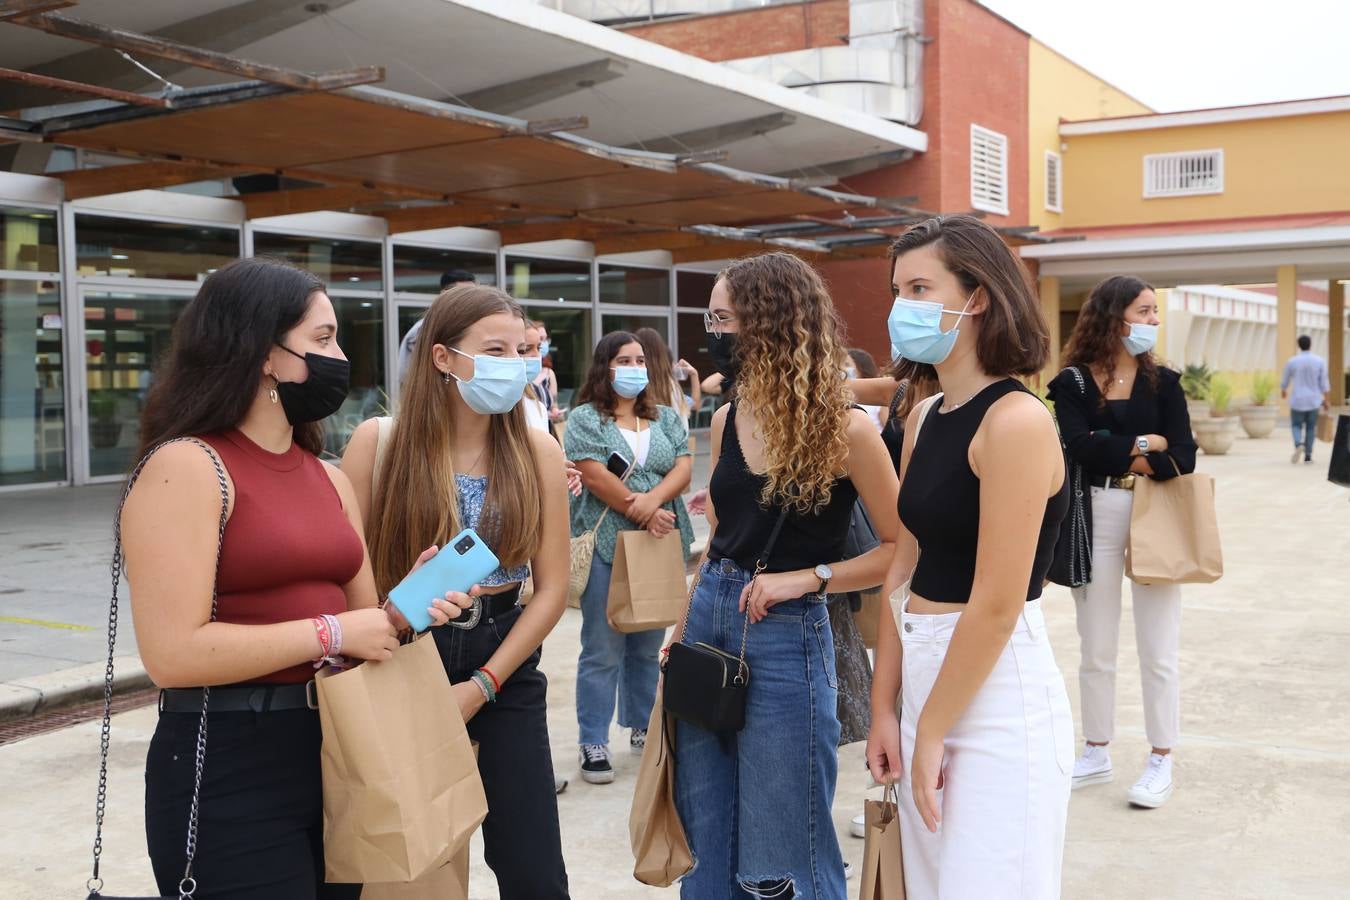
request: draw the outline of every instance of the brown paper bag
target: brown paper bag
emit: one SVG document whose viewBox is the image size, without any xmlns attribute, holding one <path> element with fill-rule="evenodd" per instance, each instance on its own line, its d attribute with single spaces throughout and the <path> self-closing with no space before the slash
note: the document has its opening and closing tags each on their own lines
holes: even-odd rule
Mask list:
<svg viewBox="0 0 1350 900">
<path fill-rule="evenodd" d="M 1337 424 L 1337 417 L 1331 413 L 1326 411 L 1320 411 L 1318 417 L 1316 429 L 1316 438 L 1320 441 L 1330 443 L 1334 441 Z"/>
<path fill-rule="evenodd" d="M 680 535 L 676 530 L 659 539 L 645 531 L 627 530 L 618 532 L 607 604 L 607 619 L 611 627 L 622 633 L 666 628 L 674 624 L 682 613 L 687 593 L 685 566 Z"/>
<path fill-rule="evenodd" d="M 340 673 L 322 672 L 316 682 L 323 739 L 321 757 L 324 802 L 326 881 L 338 883 L 403 882 L 414 880 L 450 861 L 464 846 L 487 814 L 486 798 L 462 716 L 431 637 L 425 636 L 399 648 L 388 662 L 367 662 Z"/>
<path fill-rule="evenodd" d="M 1223 575 L 1223 561 L 1215 505 L 1214 478 L 1203 474 L 1189 474 L 1162 481 L 1142 477 L 1136 479 L 1126 561 L 1126 573 L 1132 580 L 1145 584 L 1213 583 Z"/>
<path fill-rule="evenodd" d="M 675 805 L 673 743 L 676 724 L 672 718 L 663 715 L 663 708 L 658 696 L 649 721 L 648 738 L 642 755 L 629 818 L 630 842 L 635 859 L 634 876 L 640 883 L 667 888 L 693 868 L 692 854 Z"/>
<path fill-rule="evenodd" d="M 361 895 L 362 900 L 468 900 L 468 884 L 470 860 L 468 841 L 463 848 L 446 864 L 429 872 L 415 881 L 403 883 L 371 883 L 364 886 Z M 472 742 L 474 757 L 478 757 L 479 743 Z"/>
<path fill-rule="evenodd" d="M 860 900 L 903 900 L 906 896 L 904 881 L 900 826 L 894 785 L 887 785 L 881 801 L 865 801 L 864 808 L 866 829 L 864 856 L 859 895 Z"/>
<path fill-rule="evenodd" d="M 889 605 L 885 600 L 881 587 L 861 592 L 862 606 L 855 614 L 856 623 L 866 649 L 875 649 L 877 645 L 880 616 L 883 609 L 889 610 Z"/>
</svg>

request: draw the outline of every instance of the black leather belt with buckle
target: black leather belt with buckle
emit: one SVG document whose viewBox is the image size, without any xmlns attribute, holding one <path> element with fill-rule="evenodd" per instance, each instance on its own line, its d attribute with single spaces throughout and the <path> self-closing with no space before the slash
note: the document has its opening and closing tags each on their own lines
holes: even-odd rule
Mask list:
<svg viewBox="0 0 1350 900">
<path fill-rule="evenodd" d="M 1108 477 L 1104 476 L 1091 476 L 1089 480 L 1090 486 L 1102 488 L 1109 488 L 1123 490 L 1134 490 L 1137 476 L 1133 473 L 1128 475 Z"/>
<path fill-rule="evenodd" d="M 221 686 L 211 688 L 208 707 L 209 712 L 263 712 L 318 708 L 318 699 L 314 680 L 302 684 Z M 200 713 L 202 706 L 202 688 L 186 689 L 165 689 L 160 691 L 159 712 Z"/>
<path fill-rule="evenodd" d="M 464 630 L 473 630 L 486 617 L 489 621 L 508 612 L 517 606 L 520 594 L 520 586 L 495 594 L 484 594 L 474 598 L 473 605 L 468 609 L 462 611 L 460 616 L 449 621 L 448 625 Z"/>
</svg>

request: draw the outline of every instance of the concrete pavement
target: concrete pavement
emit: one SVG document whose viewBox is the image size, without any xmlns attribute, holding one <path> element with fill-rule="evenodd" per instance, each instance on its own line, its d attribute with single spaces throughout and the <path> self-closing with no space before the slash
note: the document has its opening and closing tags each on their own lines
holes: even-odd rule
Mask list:
<svg viewBox="0 0 1350 900">
<path fill-rule="evenodd" d="M 1163 809 L 1131 810 L 1123 797 L 1147 756 L 1130 614 L 1122 623 L 1117 740 L 1112 749 L 1118 780 L 1077 792 L 1072 799 L 1063 891 L 1067 898 L 1343 898 L 1350 895 L 1350 713 L 1345 700 L 1350 681 L 1350 615 L 1345 578 L 1350 552 L 1350 492 L 1325 482 L 1325 444 L 1317 466 L 1290 466 L 1284 432 L 1276 440 L 1239 440 L 1228 457 L 1201 457 L 1200 468 L 1216 476 L 1227 571 L 1220 583 L 1184 588 L 1182 669 L 1184 738 L 1177 754 L 1177 793 Z M 21 900 L 78 894 L 87 872 L 96 771 L 97 723 L 86 724 L 0 747 L 0 896 Z M 559 804 L 573 896 L 587 900 L 674 896 L 633 882 L 625 821 L 638 761 L 623 749 L 627 735 L 614 731 L 618 776 L 613 785 L 590 786 L 576 778 L 574 682 L 580 615 L 570 609 L 544 648 L 544 667 L 551 680 L 550 721 L 556 769 L 573 780 Z M 113 892 L 141 892 L 150 885 L 141 821 L 143 764 L 155 714 L 144 708 L 116 718 L 105 875 Z M 859 810 L 865 787 L 861 744 L 843 748 L 835 817 L 847 859 L 860 864 L 863 843 L 847 837 L 847 820 Z M 1053 643 L 1076 707 L 1077 639 L 1068 591 L 1053 587 L 1044 600 Z M 497 897 L 494 882 L 475 847 L 470 896 L 482 900 Z M 105 586 L 84 598 L 96 623 L 104 612 Z M 12 594 L 0 594 L 0 614 L 11 615 Z M 75 571 L 75 560 L 63 554 L 48 561 Z M 105 572 L 106 552 L 87 566 Z M 27 583 L 42 583 L 37 572 L 25 568 Z"/>
</svg>

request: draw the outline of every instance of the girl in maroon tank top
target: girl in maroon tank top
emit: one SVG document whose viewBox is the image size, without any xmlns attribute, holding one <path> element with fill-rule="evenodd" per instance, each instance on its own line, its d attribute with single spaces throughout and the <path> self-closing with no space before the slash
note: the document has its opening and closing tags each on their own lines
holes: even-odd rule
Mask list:
<svg viewBox="0 0 1350 900">
<path fill-rule="evenodd" d="M 395 625 L 379 607 L 351 483 L 337 469 L 320 461 L 320 421 L 338 409 L 346 395 L 348 365 L 337 342 L 336 316 L 322 284 L 312 274 L 279 261 L 257 258 L 235 261 L 210 274 L 175 326 L 171 349 L 160 366 L 143 415 L 141 457 L 153 450 L 124 506 L 121 525 L 140 655 L 161 694 L 161 712 L 146 766 L 146 826 L 150 855 L 160 893 L 176 895 L 184 869 L 184 849 L 203 685 L 212 688 L 194 875 L 200 898 L 300 899 L 357 897 L 360 886 L 324 885 L 318 716 L 306 703 L 305 686 L 319 663 L 331 658 L 388 659 L 397 645 Z M 219 538 L 221 484 L 213 460 L 203 448 L 184 441 L 154 449 L 167 440 L 194 436 L 206 442 L 224 469 L 228 519 Z M 466 595 L 447 595 L 430 609 L 437 624 L 447 622 L 471 602 Z M 212 618 L 212 591 L 218 595 L 217 614 Z"/>
<path fill-rule="evenodd" d="M 473 528 L 502 564 L 480 584 L 477 613 L 433 636 L 472 738 L 479 744 L 479 768 L 490 809 L 483 828 L 486 861 L 496 874 L 501 900 L 557 900 L 568 897 L 547 728 L 546 679 L 539 670 L 540 646 L 564 611 L 569 571 L 567 491 L 562 452 L 554 438 L 527 425 L 521 402 L 529 394 L 524 360 L 525 322 L 520 305 L 497 288 L 462 283 L 444 291 L 427 312 L 402 386 L 398 419 L 365 421 L 354 433 L 342 462 L 365 516 L 376 584 L 386 591 L 425 545 L 444 543 L 464 528 Z M 532 574 L 533 593 L 527 606 L 518 605 L 522 581 Z"/>
</svg>

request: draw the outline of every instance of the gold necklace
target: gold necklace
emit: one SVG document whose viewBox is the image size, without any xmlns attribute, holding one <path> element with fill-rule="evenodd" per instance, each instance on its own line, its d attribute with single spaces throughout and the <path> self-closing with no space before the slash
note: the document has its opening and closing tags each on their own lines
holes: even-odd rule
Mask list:
<svg viewBox="0 0 1350 900">
<path fill-rule="evenodd" d="M 977 390 L 969 396 L 957 403 L 948 405 L 945 402 L 939 410 L 940 413 L 950 413 L 963 406 L 981 393 L 987 388 L 996 382 L 992 381 Z"/>
</svg>

